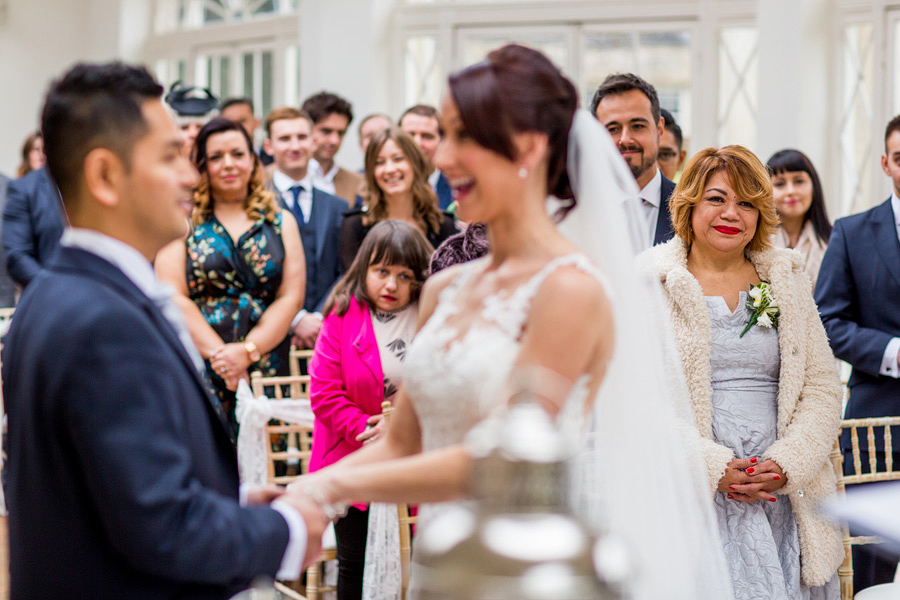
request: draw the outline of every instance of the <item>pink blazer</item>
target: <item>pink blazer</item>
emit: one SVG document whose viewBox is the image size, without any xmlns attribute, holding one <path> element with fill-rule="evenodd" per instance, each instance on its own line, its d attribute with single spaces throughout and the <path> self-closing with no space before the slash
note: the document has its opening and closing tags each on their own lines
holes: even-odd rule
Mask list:
<svg viewBox="0 0 900 600">
<path fill-rule="evenodd" d="M 360 448 L 362 444 L 354 438 L 364 431 L 368 416 L 380 414 L 384 393 L 383 374 L 378 347 L 368 307 L 352 297 L 347 313 L 341 317 L 333 313 L 324 319 L 309 366 L 311 407 L 315 415 L 312 451 L 309 470 L 316 471 L 337 461 Z"/>
</svg>

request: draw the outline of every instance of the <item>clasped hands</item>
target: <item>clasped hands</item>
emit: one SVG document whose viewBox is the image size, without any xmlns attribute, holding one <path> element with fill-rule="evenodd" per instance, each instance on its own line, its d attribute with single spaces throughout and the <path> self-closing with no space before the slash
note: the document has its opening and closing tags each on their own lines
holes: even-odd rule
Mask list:
<svg viewBox="0 0 900 600">
<path fill-rule="evenodd" d="M 237 389 L 238 382 L 242 379 L 249 381 L 247 370 L 252 363 L 243 344 L 237 342 L 223 344 L 212 353 L 209 358 L 211 369 L 225 381 L 227 389 L 233 391 Z"/>
<path fill-rule="evenodd" d="M 729 499 L 750 503 L 754 503 L 758 500 L 776 502 L 776 497 L 772 494 L 786 484 L 787 478 L 780 466 L 771 459 L 763 461 L 758 457 L 743 459 L 733 458 L 726 468 L 725 473 L 718 483 L 717 490 L 727 494 Z"/>
</svg>

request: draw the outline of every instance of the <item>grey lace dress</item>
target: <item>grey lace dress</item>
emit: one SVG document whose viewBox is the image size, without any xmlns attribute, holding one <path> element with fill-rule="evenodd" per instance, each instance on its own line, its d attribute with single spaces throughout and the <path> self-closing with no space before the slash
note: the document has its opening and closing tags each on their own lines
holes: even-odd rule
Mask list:
<svg viewBox="0 0 900 600">
<path fill-rule="evenodd" d="M 777 410 L 780 364 L 777 330 L 754 326 L 743 337 L 739 337 L 751 315 L 746 307 L 747 293 L 742 291 L 739 304 L 733 314 L 722 297 L 706 297 L 712 325 L 711 364 L 713 419 L 713 435 L 716 442 L 732 449 L 738 458 L 760 457 L 776 440 Z M 789 497 L 778 495 L 776 502 L 758 501 L 752 504 L 727 499 L 726 493 L 717 492 L 714 500 L 718 523 L 737 600 L 835 600 L 840 597 L 837 575 L 824 586 L 809 588 L 801 583 L 799 536 Z"/>
</svg>

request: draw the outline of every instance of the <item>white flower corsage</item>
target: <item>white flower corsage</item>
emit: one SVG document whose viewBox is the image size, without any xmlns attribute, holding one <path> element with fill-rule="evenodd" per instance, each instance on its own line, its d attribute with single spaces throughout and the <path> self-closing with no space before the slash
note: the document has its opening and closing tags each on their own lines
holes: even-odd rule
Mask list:
<svg viewBox="0 0 900 600">
<path fill-rule="evenodd" d="M 755 324 L 768 328 L 777 328 L 780 314 L 780 310 L 773 295 L 771 285 L 767 282 L 762 282 L 759 284 L 750 286 L 748 294 L 747 306 L 752 313 L 749 321 L 747 325 L 741 333 L 739 337 L 743 337 L 750 329 Z"/>
</svg>

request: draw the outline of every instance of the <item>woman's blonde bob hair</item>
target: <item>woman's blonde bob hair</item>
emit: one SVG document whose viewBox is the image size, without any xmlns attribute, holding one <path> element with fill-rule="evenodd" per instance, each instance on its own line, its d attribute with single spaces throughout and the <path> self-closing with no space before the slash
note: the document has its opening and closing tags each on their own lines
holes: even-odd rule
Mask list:
<svg viewBox="0 0 900 600">
<path fill-rule="evenodd" d="M 723 172 L 733 190 L 741 200 L 751 202 L 759 212 L 756 232 L 745 250 L 756 251 L 772 248 L 771 237 L 779 223 L 774 201 L 770 176 L 768 170 L 752 152 L 740 145 L 730 145 L 720 148 L 707 148 L 694 155 L 687 164 L 668 204 L 675 234 L 690 245 L 694 242 L 695 236 L 692 227 L 693 207 L 701 200 L 710 179 L 716 173 Z"/>
</svg>

